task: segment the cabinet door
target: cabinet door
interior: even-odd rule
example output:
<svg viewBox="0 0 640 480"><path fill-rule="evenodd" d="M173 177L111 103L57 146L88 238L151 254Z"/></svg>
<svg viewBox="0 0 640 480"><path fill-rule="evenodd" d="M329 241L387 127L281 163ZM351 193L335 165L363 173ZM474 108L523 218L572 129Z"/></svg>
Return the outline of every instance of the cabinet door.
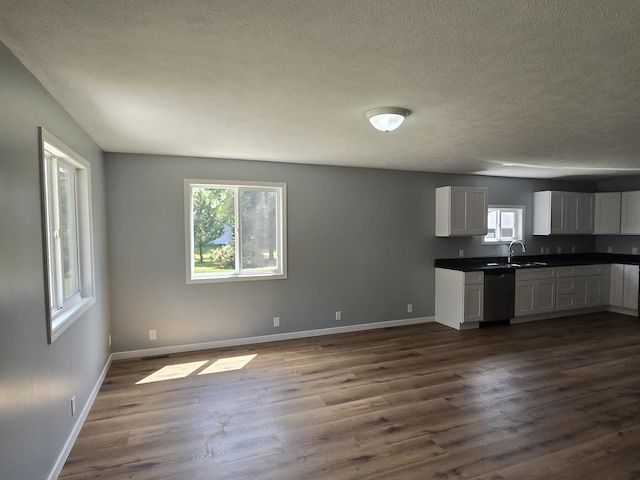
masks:
<svg viewBox="0 0 640 480"><path fill-rule="evenodd" d="M576 291L575 308L583 308L587 307L588 302L587 283L587 277L576 277L575 280L576 287Z"/></svg>
<svg viewBox="0 0 640 480"><path fill-rule="evenodd" d="M638 281L639 267L636 265L624 265L624 277L623 300L623 308L633 309L634 310L638 309L638 300L639 286Z"/></svg>
<svg viewBox="0 0 640 480"><path fill-rule="evenodd" d="M566 210L565 203L565 192L551 192L550 208L551 220L550 225L551 223L550 234L560 234L565 233L566 226L565 215Z"/></svg>
<svg viewBox="0 0 640 480"><path fill-rule="evenodd" d="M529 315L535 313L535 304L534 297L535 291L534 287L535 281L524 281L522 282L516 282L515 287L515 310L514 315L515 317Z"/></svg>
<svg viewBox="0 0 640 480"><path fill-rule="evenodd" d="M604 281L601 276L593 276L589 277L584 277L586 280L586 302L588 307L603 305L605 303L604 298L604 288L603 290Z"/></svg>
<svg viewBox="0 0 640 480"><path fill-rule="evenodd" d="M640 234L640 191L635 191L633 192L623 192L621 195L621 234Z"/></svg>
<svg viewBox="0 0 640 480"><path fill-rule="evenodd" d="M594 234L619 234L621 225L621 196L620 192L610 192L606 193L596 193L594 199L595 206L594 221Z"/></svg>
<svg viewBox="0 0 640 480"><path fill-rule="evenodd" d="M564 217L564 229L563 233L570 234L574 234L578 232L579 204L579 194L575 192L564 192L564 199L563 209Z"/></svg>
<svg viewBox="0 0 640 480"><path fill-rule="evenodd" d="M467 197L467 233L475 235L486 235L487 231L488 202L487 197L487 189L483 188L474 188L469 190Z"/></svg>
<svg viewBox="0 0 640 480"><path fill-rule="evenodd" d="M463 322L481 321L483 319L484 299L484 286L481 284L474 284L470 285L465 285L464 317Z"/></svg>
<svg viewBox="0 0 640 480"><path fill-rule="evenodd" d="M451 187L451 216L450 220L451 228L451 235L463 235L467 233L467 217L468 213L467 208L469 202L467 189L462 187Z"/></svg>
<svg viewBox="0 0 640 480"><path fill-rule="evenodd" d="M609 305L614 306L621 307L623 306L624 286L624 265L618 264L611 264L610 288L610 292Z"/></svg>
<svg viewBox="0 0 640 480"><path fill-rule="evenodd" d="M593 233L593 210L594 198L593 194L587 193L582 193L577 195L577 208L576 233L583 234L589 234Z"/></svg>
<svg viewBox="0 0 640 480"><path fill-rule="evenodd" d="M546 313L555 311L555 305L556 293L555 288L556 284L556 280L537 280L534 285L534 299L535 313Z"/></svg>
<svg viewBox="0 0 640 480"><path fill-rule="evenodd" d="M563 216L564 234L590 234L593 230L593 199L592 194L573 192L564 192Z"/></svg>

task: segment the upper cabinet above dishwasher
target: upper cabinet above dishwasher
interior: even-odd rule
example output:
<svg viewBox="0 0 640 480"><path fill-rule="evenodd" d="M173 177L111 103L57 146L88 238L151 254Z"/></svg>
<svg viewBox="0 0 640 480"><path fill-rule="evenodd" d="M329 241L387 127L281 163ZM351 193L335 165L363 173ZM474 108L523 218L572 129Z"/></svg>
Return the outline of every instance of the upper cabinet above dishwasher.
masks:
<svg viewBox="0 0 640 480"><path fill-rule="evenodd" d="M487 235L488 196L488 189L481 187L465 187L445 186L436 188L436 236L443 237L456 236Z"/></svg>
<svg viewBox="0 0 640 480"><path fill-rule="evenodd" d="M551 235L560 234L564 235L581 234L593 234L593 216L594 194L590 193L547 191L534 192L534 216L533 235Z"/></svg>

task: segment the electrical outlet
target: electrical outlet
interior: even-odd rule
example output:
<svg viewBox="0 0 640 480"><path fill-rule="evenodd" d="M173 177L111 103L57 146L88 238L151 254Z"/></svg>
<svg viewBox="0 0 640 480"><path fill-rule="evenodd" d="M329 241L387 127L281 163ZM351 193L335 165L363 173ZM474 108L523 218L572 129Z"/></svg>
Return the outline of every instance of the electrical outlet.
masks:
<svg viewBox="0 0 640 480"><path fill-rule="evenodd" d="M540 247L540 253L543 254L545 253L545 249L544 247Z"/></svg>
<svg viewBox="0 0 640 480"><path fill-rule="evenodd" d="M607 253L612 253L613 251L611 246L607 246Z"/></svg>
<svg viewBox="0 0 640 480"><path fill-rule="evenodd" d="M557 252L558 254L562 253L562 247L560 246L557 247Z"/></svg>
<svg viewBox="0 0 640 480"><path fill-rule="evenodd" d="M459 249L459 257L464 257L464 251L463 249Z"/></svg>
<svg viewBox="0 0 640 480"><path fill-rule="evenodd" d="M112 337L110 333L108 336L108 346L111 347L112 345Z"/></svg>
<svg viewBox="0 0 640 480"><path fill-rule="evenodd" d="M336 321L341 321L342 317L342 312L340 311L336 311L335 316Z"/></svg>
<svg viewBox="0 0 640 480"><path fill-rule="evenodd" d="M407 313L412 313L413 309L413 305L412 304L408 304L407 307Z"/></svg>
<svg viewBox="0 0 640 480"><path fill-rule="evenodd" d="M157 330L155 329L151 329L153 330L149 330L149 340L156 340L157 338Z"/></svg>
<svg viewBox="0 0 640 480"><path fill-rule="evenodd" d="M275 327L279 327L280 325L280 317L274 317L273 320L273 326Z"/></svg>
<svg viewBox="0 0 640 480"><path fill-rule="evenodd" d="M545 249L545 253L548 254L550 254L550 247L546 247Z"/></svg>
<svg viewBox="0 0 640 480"><path fill-rule="evenodd" d="M71 397L70 406L71 404L71 413L72 417L75 416L76 410L76 399L75 395Z"/></svg>
<svg viewBox="0 0 640 480"><path fill-rule="evenodd" d="M571 247L571 252L574 253L576 252L576 247L574 246Z"/></svg>
<svg viewBox="0 0 640 480"><path fill-rule="evenodd" d="M632 254L637 254L638 252L638 251L637 247L632 247Z"/></svg>

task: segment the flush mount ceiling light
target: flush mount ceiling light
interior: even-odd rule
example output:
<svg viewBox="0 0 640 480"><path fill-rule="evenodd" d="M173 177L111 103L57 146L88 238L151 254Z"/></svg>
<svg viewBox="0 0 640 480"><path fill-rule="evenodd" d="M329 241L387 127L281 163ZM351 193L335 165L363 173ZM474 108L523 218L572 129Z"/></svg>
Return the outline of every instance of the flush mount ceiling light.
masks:
<svg viewBox="0 0 640 480"><path fill-rule="evenodd" d="M395 130L402 124L406 117L410 115L410 111L406 109L397 107L382 107L376 108L370 110L365 113L365 117L369 120L373 127L382 132L389 132Z"/></svg>

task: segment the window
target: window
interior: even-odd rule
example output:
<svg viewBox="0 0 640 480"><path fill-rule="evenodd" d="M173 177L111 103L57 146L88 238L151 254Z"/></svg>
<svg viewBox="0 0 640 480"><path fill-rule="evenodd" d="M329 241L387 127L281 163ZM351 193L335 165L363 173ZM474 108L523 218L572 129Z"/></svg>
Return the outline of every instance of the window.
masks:
<svg viewBox="0 0 640 480"><path fill-rule="evenodd" d="M45 130L40 128L42 198L43 202L45 270L46 274L47 320L49 343L53 341L95 302L93 295L93 274L92 229L90 194L90 164Z"/></svg>
<svg viewBox="0 0 640 480"><path fill-rule="evenodd" d="M488 231L487 235L483 237L483 243L488 244L495 244L508 243L514 240L524 241L524 229L523 225L524 215L524 206L489 206L487 224Z"/></svg>
<svg viewBox="0 0 640 480"><path fill-rule="evenodd" d="M286 185L278 183L244 183L192 180L185 180L186 231L187 253L187 283L286 278Z"/></svg>

